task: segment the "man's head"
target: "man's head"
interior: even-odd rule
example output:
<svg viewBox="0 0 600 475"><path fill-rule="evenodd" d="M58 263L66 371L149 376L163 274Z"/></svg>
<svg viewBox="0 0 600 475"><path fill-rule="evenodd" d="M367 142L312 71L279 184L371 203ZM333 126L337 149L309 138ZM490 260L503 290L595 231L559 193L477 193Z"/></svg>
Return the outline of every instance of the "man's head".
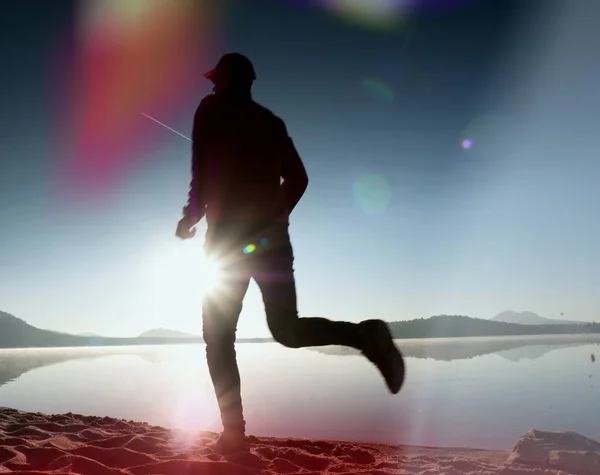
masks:
<svg viewBox="0 0 600 475"><path fill-rule="evenodd" d="M204 74L204 77L212 81L216 89L227 89L231 88L240 89L250 89L256 77L255 71L252 62L245 56L239 53L229 53L222 56L215 68Z"/></svg>

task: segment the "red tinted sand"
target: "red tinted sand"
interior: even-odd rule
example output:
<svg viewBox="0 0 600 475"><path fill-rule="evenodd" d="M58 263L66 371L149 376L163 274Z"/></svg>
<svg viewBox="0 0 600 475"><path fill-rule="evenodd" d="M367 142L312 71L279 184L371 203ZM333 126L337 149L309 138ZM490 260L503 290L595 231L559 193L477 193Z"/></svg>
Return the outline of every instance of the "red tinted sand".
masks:
<svg viewBox="0 0 600 475"><path fill-rule="evenodd" d="M252 447L250 452L224 458L214 453L206 445L217 436L212 432L182 433L144 423L106 418L68 414L58 415L47 415L0 408L0 473L40 474L123 475L172 475L317 474L385 475L390 474L459 475L560 475L585 473L578 471L568 472L515 464L515 457L509 458L509 453L459 449L403 447L311 440L260 438L251 437Z"/></svg>

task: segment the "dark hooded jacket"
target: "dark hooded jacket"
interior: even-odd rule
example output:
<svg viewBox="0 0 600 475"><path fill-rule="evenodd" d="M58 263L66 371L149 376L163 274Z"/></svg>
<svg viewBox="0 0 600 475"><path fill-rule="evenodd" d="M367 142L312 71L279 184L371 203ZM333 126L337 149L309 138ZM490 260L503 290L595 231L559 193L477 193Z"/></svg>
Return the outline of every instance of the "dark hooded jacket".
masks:
<svg viewBox="0 0 600 475"><path fill-rule="evenodd" d="M192 162L192 176L188 206L190 214L198 216L205 215L209 226L214 223L235 221L256 222L288 222L288 218L307 188L308 178L303 164L283 121L270 111L253 100L250 93L220 92L205 97L200 103L195 114L192 136L193 145Z"/></svg>

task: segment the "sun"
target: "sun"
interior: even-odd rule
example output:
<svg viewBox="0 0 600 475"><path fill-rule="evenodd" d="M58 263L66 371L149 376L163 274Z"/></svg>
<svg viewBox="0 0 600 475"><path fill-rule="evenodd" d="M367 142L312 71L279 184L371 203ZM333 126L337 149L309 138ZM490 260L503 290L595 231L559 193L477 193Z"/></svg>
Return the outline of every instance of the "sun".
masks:
<svg viewBox="0 0 600 475"><path fill-rule="evenodd" d="M154 249L147 257L145 269L145 277L153 292L158 292L154 299L161 297L166 300L182 298L192 295L204 295L213 290L220 280L221 276L220 268L217 262L207 257L202 246L193 240L187 241L176 241Z"/></svg>
<svg viewBox="0 0 600 475"><path fill-rule="evenodd" d="M201 264L202 270L202 274L204 278L205 284L207 291L212 291L218 285L221 280L222 276L221 268L218 261L210 258L203 254L203 258Z"/></svg>

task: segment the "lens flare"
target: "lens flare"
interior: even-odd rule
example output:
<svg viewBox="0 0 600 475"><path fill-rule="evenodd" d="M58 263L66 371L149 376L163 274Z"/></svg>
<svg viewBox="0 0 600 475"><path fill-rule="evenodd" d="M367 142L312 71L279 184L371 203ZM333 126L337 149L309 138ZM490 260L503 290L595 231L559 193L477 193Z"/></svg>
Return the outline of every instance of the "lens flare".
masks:
<svg viewBox="0 0 600 475"><path fill-rule="evenodd" d="M57 78L59 86L60 108L55 121L58 127L57 136L61 137L61 152L64 160L58 170L58 192L103 195L112 190L130 169L153 148L153 139L158 141L153 124L141 115L140 110L176 126L176 116L191 100L195 100L201 71L208 65L216 16L205 1L191 0L166 1L162 0L82 0L77 13L75 35L61 52L60 74Z"/></svg>
<svg viewBox="0 0 600 475"><path fill-rule="evenodd" d="M205 293L210 293L215 291L219 287L223 280L223 275L221 266L219 261L210 258L206 258L203 267L203 271L205 286Z"/></svg>
<svg viewBox="0 0 600 475"><path fill-rule="evenodd" d="M284 2L304 7L314 7L322 10L351 26L358 28L378 31L383 33L396 34L405 30L412 15L426 13L436 14L443 13L454 8L458 8L460 5L477 1L478 0L280 0Z"/></svg>
<svg viewBox="0 0 600 475"><path fill-rule="evenodd" d="M246 254L250 254L256 251L257 247L255 244L249 244L243 249L243 253Z"/></svg>
<svg viewBox="0 0 600 475"><path fill-rule="evenodd" d="M324 3L326 8L330 10L341 19L357 26L371 29L384 30L397 30L402 23L403 17L402 1L394 0L328 0Z"/></svg>
<svg viewBox="0 0 600 475"><path fill-rule="evenodd" d="M511 122L509 117L497 112L490 112L472 119L462 132L461 137L462 141L461 144L464 149L471 149L477 143L477 151L487 151L495 149L504 143L509 142L506 138L510 136Z"/></svg>
<svg viewBox="0 0 600 475"><path fill-rule="evenodd" d="M370 77L372 78L366 78L362 83L364 89L372 96L380 100L388 103L394 101L394 92L388 84L381 80L376 78Z"/></svg>
<svg viewBox="0 0 600 475"><path fill-rule="evenodd" d="M368 214L381 214L386 210L391 200L391 189L386 179L379 175L374 173L365 173L356 180L353 185L353 193L355 201L359 208L364 212Z"/></svg>

